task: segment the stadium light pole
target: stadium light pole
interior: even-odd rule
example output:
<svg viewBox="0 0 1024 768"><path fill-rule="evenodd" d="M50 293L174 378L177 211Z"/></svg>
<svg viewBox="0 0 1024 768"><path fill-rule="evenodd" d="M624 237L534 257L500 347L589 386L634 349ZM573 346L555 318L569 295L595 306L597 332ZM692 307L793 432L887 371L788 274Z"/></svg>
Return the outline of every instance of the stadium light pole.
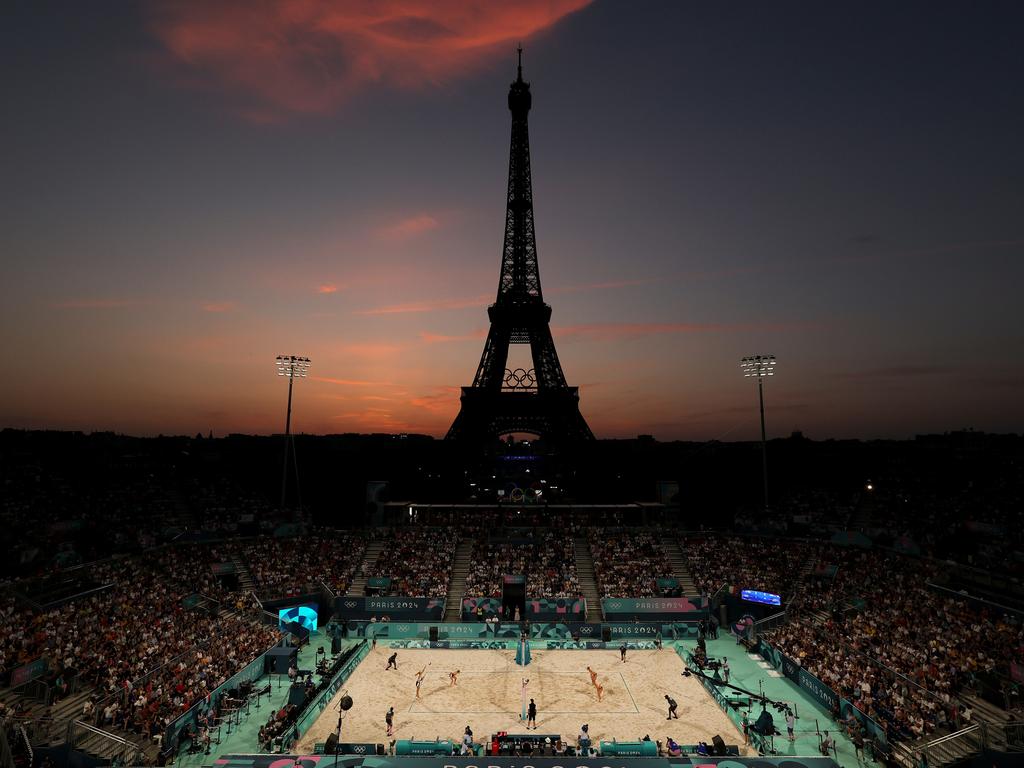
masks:
<svg viewBox="0 0 1024 768"><path fill-rule="evenodd" d="M288 394L285 439L285 449L283 467L281 495L281 509L285 509L286 497L286 490L287 468L291 442L290 423L292 404L292 390L294 379L307 376L311 360L309 358L291 355L280 355L276 357L277 375L288 378ZM294 448L292 452L294 457Z"/></svg>
<svg viewBox="0 0 1024 768"><path fill-rule="evenodd" d="M773 376L776 363L775 355L755 355L742 358L740 362L744 377L757 379L759 396L761 436L764 506L767 511L769 507L768 496L768 484L766 450L766 439L763 392L763 382L766 377Z"/></svg>

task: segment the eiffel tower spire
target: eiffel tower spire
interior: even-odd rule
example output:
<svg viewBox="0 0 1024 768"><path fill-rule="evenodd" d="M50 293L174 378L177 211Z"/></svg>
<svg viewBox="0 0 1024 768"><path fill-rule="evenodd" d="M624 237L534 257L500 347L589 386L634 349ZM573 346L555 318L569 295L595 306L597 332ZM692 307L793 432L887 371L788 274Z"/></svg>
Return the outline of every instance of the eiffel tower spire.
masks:
<svg viewBox="0 0 1024 768"><path fill-rule="evenodd" d="M448 433L448 438L483 441L511 431L532 432L556 442L594 437L578 409L578 388L568 386L556 352L550 330L551 307L544 303L539 272L534 220L528 125L528 114L532 105L530 84L522 78L522 47L518 52L517 79L509 86L508 105L512 120L505 226L501 268L496 300L488 309L490 329L472 387L463 387L461 411ZM510 344L529 344L534 368L511 371L506 368Z"/></svg>

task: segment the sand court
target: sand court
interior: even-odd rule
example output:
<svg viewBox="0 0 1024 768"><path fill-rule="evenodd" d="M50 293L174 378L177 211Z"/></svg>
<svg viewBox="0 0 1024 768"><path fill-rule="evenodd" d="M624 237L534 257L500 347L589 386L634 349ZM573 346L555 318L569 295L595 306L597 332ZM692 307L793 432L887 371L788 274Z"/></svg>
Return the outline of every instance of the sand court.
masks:
<svg viewBox="0 0 1024 768"><path fill-rule="evenodd" d="M635 740L647 735L662 742L670 735L682 744L707 740L720 733L727 743L743 744L741 735L695 678L682 676L684 664L673 649L629 651L626 663L621 663L618 650L534 650L532 663L525 668L515 665L512 650L394 649L380 645L365 658L329 706L298 743L300 751L309 751L336 729L338 714L334 710L343 690L355 700L343 723L342 742L388 742L384 717L388 707L395 707L394 739L459 738L468 724L478 741L500 731L525 732L525 723L520 721L522 680L528 677L527 700L534 698L538 708L537 732L560 734L573 742L583 723L588 723L592 740ZM678 702L678 720L667 721L666 693ZM601 702L586 670L588 665L595 671L604 690ZM416 696L415 674L426 667L419 700ZM397 650L398 670L385 671L388 657ZM449 672L460 670L456 686L450 686Z"/></svg>

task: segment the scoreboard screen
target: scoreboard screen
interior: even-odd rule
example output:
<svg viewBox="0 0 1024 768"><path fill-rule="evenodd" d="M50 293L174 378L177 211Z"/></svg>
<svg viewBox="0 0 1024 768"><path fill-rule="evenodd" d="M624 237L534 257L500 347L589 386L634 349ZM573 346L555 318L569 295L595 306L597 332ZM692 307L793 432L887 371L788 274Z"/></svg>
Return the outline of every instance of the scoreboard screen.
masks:
<svg viewBox="0 0 1024 768"><path fill-rule="evenodd" d="M741 590L741 598L746 601L772 605L781 606L781 599L779 595L771 593L754 590Z"/></svg>

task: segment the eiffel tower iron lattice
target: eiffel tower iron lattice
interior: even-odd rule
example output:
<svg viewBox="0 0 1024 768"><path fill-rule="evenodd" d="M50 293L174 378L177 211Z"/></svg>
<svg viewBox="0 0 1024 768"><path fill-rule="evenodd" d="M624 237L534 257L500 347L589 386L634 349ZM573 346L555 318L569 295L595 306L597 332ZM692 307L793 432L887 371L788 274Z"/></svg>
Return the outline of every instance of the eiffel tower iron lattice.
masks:
<svg viewBox="0 0 1024 768"><path fill-rule="evenodd" d="M481 445L506 433L521 432L539 435L550 444L562 444L595 438L579 410L578 388L568 386L557 355L549 324L552 309L543 300L535 237L527 113L531 106L530 84L523 80L520 47L517 80L510 85L508 105L512 118L506 216L501 270L496 301L488 309L490 328L472 386L462 388L460 411L447 434L447 439ZM529 344L534 368L507 369L510 344Z"/></svg>

